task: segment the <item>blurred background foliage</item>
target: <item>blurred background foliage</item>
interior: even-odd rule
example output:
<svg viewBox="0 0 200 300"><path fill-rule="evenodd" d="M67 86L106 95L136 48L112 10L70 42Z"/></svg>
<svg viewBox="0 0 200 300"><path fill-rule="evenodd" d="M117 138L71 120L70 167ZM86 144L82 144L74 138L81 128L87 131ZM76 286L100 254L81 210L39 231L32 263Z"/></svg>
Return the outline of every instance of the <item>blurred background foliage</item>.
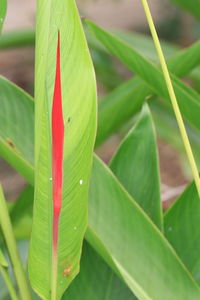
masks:
<svg viewBox="0 0 200 300"><path fill-rule="evenodd" d="M35 0L13 0L8 2L8 11L3 34L0 39L0 62L1 74L14 82L33 95L34 69L34 44ZM131 45L145 57L156 63L157 57L149 32L140 0L77 0L81 15L91 19L98 24L112 31ZM157 131L161 170L163 200L172 200L184 187L190 177L182 145L172 111L162 100L158 102L154 100L149 101ZM198 8L200 4L199 0L149 0L154 19L161 39L166 58L171 58L180 48L189 46L199 38L200 28ZM85 26L86 34L94 64L97 77L98 95L101 109L101 99L106 97L124 82L131 78L131 74L122 64L109 54L105 48L94 38ZM0 166L0 178L6 191L6 197L11 200L15 200L16 196L27 183L2 160ZM97 149L97 153L107 162L108 162L123 136L138 118L136 113L127 123L120 127L118 131L103 145ZM200 68L198 67L182 80L200 92ZM194 151L200 167L200 157L199 153L200 141L196 132L192 130L191 134Z"/></svg>

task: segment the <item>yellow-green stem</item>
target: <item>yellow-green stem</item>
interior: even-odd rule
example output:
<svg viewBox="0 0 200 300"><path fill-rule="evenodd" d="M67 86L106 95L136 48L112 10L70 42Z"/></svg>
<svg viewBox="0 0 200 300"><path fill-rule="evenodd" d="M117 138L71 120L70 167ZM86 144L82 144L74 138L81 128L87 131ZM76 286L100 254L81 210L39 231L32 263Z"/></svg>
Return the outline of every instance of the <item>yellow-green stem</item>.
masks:
<svg viewBox="0 0 200 300"><path fill-rule="evenodd" d="M19 256L15 239L13 231L12 226L7 207L3 192L1 185L0 186L0 223L2 230L7 246L15 275L16 279L19 289L21 297L22 300L31 300L32 298L30 293L29 288L24 272Z"/></svg>
<svg viewBox="0 0 200 300"><path fill-rule="evenodd" d="M174 111L180 131L185 148L187 155L192 171L199 197L200 197L200 182L198 169L196 164L190 143L187 134L181 113L178 104L172 83L170 77L166 62L163 53L159 40L150 10L148 4L147 0L141 0L146 16L155 46L160 62L160 63L166 83L168 91Z"/></svg>
<svg viewBox="0 0 200 300"><path fill-rule="evenodd" d="M11 299L14 300L19 300L18 296L17 295L12 282L10 278L8 273L7 268L4 267L0 265L0 273L1 273L4 280L8 289L10 296Z"/></svg>

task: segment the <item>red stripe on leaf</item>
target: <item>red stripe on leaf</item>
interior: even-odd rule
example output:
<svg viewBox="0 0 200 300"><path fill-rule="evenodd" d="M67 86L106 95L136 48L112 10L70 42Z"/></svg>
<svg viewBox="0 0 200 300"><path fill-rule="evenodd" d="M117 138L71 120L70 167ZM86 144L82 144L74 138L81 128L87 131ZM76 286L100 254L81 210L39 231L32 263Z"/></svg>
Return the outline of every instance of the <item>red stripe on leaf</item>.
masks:
<svg viewBox="0 0 200 300"><path fill-rule="evenodd" d="M58 251L57 250L58 236L58 232L59 218L62 205L62 196L63 174L63 159L64 137L64 124L62 106L62 95L61 82L60 59L60 34L58 31L57 57L56 55L56 72L54 89L54 93L52 109L52 168L53 190L53 244L54 252Z"/></svg>

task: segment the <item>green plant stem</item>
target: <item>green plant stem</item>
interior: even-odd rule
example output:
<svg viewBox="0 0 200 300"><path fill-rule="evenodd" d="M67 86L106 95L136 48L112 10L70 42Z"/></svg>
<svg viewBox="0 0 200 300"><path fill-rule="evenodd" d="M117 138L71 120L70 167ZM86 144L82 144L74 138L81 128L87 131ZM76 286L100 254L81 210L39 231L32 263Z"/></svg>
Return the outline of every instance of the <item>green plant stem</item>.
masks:
<svg viewBox="0 0 200 300"><path fill-rule="evenodd" d="M10 296L12 300L19 300L19 299L13 286L13 284L10 278L8 273L7 268L4 267L0 265L0 271L5 282L7 286Z"/></svg>
<svg viewBox="0 0 200 300"><path fill-rule="evenodd" d="M0 223L2 230L7 246L9 252L17 282L21 296L22 300L31 300L31 296L26 278L24 272L19 256L15 239L13 231L12 226L7 208L6 202L3 193L1 185L0 186Z"/></svg>
<svg viewBox="0 0 200 300"><path fill-rule="evenodd" d="M185 148L192 171L199 197L200 197L200 184L199 173L197 167L192 150L187 134L181 113L178 104L172 83L170 77L166 62L163 53L158 36L156 30L150 10L148 4L147 0L141 0L146 16L155 46L160 62L160 63L166 83L168 91L174 111L180 131Z"/></svg>

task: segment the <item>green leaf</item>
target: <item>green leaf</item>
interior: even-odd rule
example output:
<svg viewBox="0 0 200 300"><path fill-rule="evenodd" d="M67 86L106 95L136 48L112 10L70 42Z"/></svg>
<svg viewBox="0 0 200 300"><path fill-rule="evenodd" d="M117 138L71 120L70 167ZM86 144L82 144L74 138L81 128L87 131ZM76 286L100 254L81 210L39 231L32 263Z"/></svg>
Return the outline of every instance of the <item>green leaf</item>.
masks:
<svg viewBox="0 0 200 300"><path fill-rule="evenodd" d="M14 232L17 239L23 239L29 237L31 232L32 224L32 212L33 208L34 192L34 188L30 185L28 185L21 193L19 197L14 204L10 212L10 216L12 223Z"/></svg>
<svg viewBox="0 0 200 300"><path fill-rule="evenodd" d="M200 19L200 4L199 0L171 0L171 2L176 4L185 10L189 12L197 18Z"/></svg>
<svg viewBox="0 0 200 300"><path fill-rule="evenodd" d="M26 118L27 115L30 115L30 110L34 111L34 103L28 100L32 98L13 84L0 77L0 85L1 83L0 96L1 108L0 115L1 117L0 122L6 120L6 124L8 124L9 116L17 120L15 126L12 130L8 130L9 128L0 125L0 154L15 168L33 184L33 176L27 176L27 166L19 156L14 159L15 153L11 147L6 147L7 143L2 143L2 139L7 137L12 141L17 136L12 132L22 132L22 135L17 138L18 143L15 143L16 150L19 154L22 150L23 157L33 163L33 113L28 125ZM150 88L139 78L135 78L125 83L124 83L103 99L100 101L99 108L98 133L97 132L96 146L100 145L103 141L118 129L136 113L139 111L146 97L148 97L152 92ZM200 47L200 43L196 42L190 47L177 53L177 55L169 61L169 67L174 74L181 76L183 76L199 63ZM20 110L23 105L28 102L29 103L26 114L21 115ZM15 109L13 110L13 106L21 97L24 104L14 105ZM26 135L31 135L31 138L21 141ZM7 100L7 92L8 88L10 97ZM109 117L112 113L112 118ZM27 152L24 151L26 148Z"/></svg>
<svg viewBox="0 0 200 300"><path fill-rule="evenodd" d="M184 77L184 76L189 74L194 68L200 64L200 41L197 41L190 46L177 52L176 53L173 57L168 60L168 67L171 72L175 75L179 77Z"/></svg>
<svg viewBox="0 0 200 300"><path fill-rule="evenodd" d="M94 72L78 12L74 0L48 1L45 6L43 0L38 0L37 11L35 95L36 106L35 111L35 192L33 224L29 256L29 276L33 289L44 299L60 299L66 289L79 271L79 264L83 240L87 224L87 209L89 181L96 127L96 88Z"/></svg>
<svg viewBox="0 0 200 300"><path fill-rule="evenodd" d="M152 93L152 91L139 77L135 76L134 78L124 83L114 90L100 101L99 106L99 112L98 129L96 141L96 146L98 146L107 138L118 129L127 121L134 115L138 112L142 105L145 100L149 98ZM198 42L191 46L179 52L172 58L168 62L168 66L173 73L178 76L183 76L192 70L195 66L199 64L200 58L200 43ZM109 117L112 115L112 118Z"/></svg>
<svg viewBox="0 0 200 300"><path fill-rule="evenodd" d="M158 158L155 129L151 115L147 105L144 105L141 117L134 127L132 128L119 147L110 164L110 167L116 176L126 189L150 217L159 228L162 229L163 222L162 215L160 193L160 180L158 162Z"/></svg>
<svg viewBox="0 0 200 300"><path fill-rule="evenodd" d="M3 285L1 288L1 290L0 299L4 299L4 300L9 298L10 299L15 300L19 300L17 295L10 277L8 271L8 266L9 266L5 257L1 249L0 250L0 273L1 275L4 280ZM8 296L7 292L8 289L10 297ZM5 285L7 288L7 290L6 291ZM1 286L1 282L0 280L0 284ZM6 295L6 299L5 297Z"/></svg>
<svg viewBox="0 0 200 300"><path fill-rule="evenodd" d="M91 182L89 206L89 226L95 234L94 237L87 237L89 242L95 247L96 251L102 252L104 257L110 265L114 264L119 273L130 288L139 299L190 299L198 299L200 296L200 291L186 269L176 255L174 251L164 238L160 231L153 224L137 204L124 189L106 166L99 160L95 158L93 169ZM95 235L99 239L104 247L99 248L99 244L95 241Z"/></svg>
<svg viewBox="0 0 200 300"><path fill-rule="evenodd" d="M19 300L12 282L8 273L7 267L3 266L0 263L0 272L4 280L3 287L2 289L1 287L1 292L0 299L6 300L8 299L15 300ZM9 297L7 292L7 291L9 291ZM7 289L5 287L6 285Z"/></svg>
<svg viewBox="0 0 200 300"><path fill-rule="evenodd" d="M19 290L20 294L22 300L31 300L30 290L29 289L29 285L26 278L23 267L21 263L17 247L16 241L13 230L8 210L6 202L1 185L0 186L0 223L3 237L4 237L9 255L10 259L12 263L14 273ZM4 276L4 280L7 282L7 286L11 288L13 293L13 288L8 276L7 272L8 271L3 268L1 271Z"/></svg>
<svg viewBox="0 0 200 300"><path fill-rule="evenodd" d="M80 300L84 299L89 300L89 299L96 300L132 300L136 299L128 288L115 274L96 252L89 244L85 242L84 244L82 257L81 260L81 269L80 273L63 296L62 300Z"/></svg>
<svg viewBox="0 0 200 300"><path fill-rule="evenodd" d="M95 160L89 206L90 211L89 216L89 226L86 237L90 243L99 253L119 276L127 283L130 289L143 299L155 298L155 294L158 299L187 299L188 295L194 299L199 299L199 291L171 248L159 232L138 206L121 186L108 169L100 161ZM174 278L179 278L179 281L175 281ZM145 294L149 296L142 296Z"/></svg>
<svg viewBox="0 0 200 300"><path fill-rule="evenodd" d="M33 204L33 199L34 189L32 186L28 185L21 193L19 197L14 204L10 212L10 217L13 224L17 223L21 218L24 215L28 213L29 215L30 213L30 208Z"/></svg>
<svg viewBox="0 0 200 300"><path fill-rule="evenodd" d="M0 155L14 167L17 169L20 174L24 176L27 180L33 184L33 171L34 153L33 155L34 147L33 145L34 141L34 132L33 128L34 116L34 103L31 97L21 89L4 78L0 77L0 101L1 105L0 116Z"/></svg>
<svg viewBox="0 0 200 300"><path fill-rule="evenodd" d="M187 299L187 293L192 297L194 292L194 299L199 297L199 292L195 291L196 288L192 281L167 243L153 225L142 212L137 205L133 202L125 191L119 184L107 168L99 162L96 162L93 172L92 188L89 205L90 207L90 226L87 232L87 239L95 248L99 253L109 264L118 275L125 280L133 292L138 291L138 285L135 287L135 281L139 277L139 282L143 289L149 293L160 293L160 298L164 300L163 295L166 295L167 300L170 293L172 299ZM142 270L146 276L141 275L137 270ZM174 278L180 278L178 285ZM131 240L130 247L125 246L129 244L129 239ZM155 240L155 244L151 242ZM12 126L16 125L17 121ZM150 276L152 280L149 281Z"/></svg>
<svg viewBox="0 0 200 300"><path fill-rule="evenodd" d="M184 263L188 268L196 280L200 285L200 260L199 256L200 248L200 231L198 225L200 221L200 203L197 191L194 183L192 183L184 192L165 214L164 222L165 226L165 234L167 238L174 248Z"/></svg>
<svg viewBox="0 0 200 300"><path fill-rule="evenodd" d="M159 101L156 99L152 98L149 102L150 107L156 128L157 133L160 138L166 141L170 144L177 150L178 150L181 155L182 161L185 167L187 167L187 172L189 172L188 164L179 131L175 117L173 111L170 106L166 103ZM199 131L191 127L186 121L185 124L186 128L189 136L191 145L196 159L197 164L200 168L200 148Z"/></svg>
<svg viewBox="0 0 200 300"><path fill-rule="evenodd" d="M124 83L117 88L106 97L100 101L99 106L99 111L98 128L96 142L96 146L98 146L110 136L114 132L135 114L139 111L145 99L151 91L138 77L136 77Z"/></svg>
<svg viewBox="0 0 200 300"><path fill-rule="evenodd" d="M96 75L98 80L103 86L106 90L111 90L121 83L122 82L122 78L117 72L116 67L113 61L112 57L105 52L100 49L91 48L90 44L89 43L92 59L94 64L95 72ZM112 78L112 80L109 79Z"/></svg>
<svg viewBox="0 0 200 300"><path fill-rule="evenodd" d="M5 18L7 9L7 0L0 0L0 33L1 33Z"/></svg>
<svg viewBox="0 0 200 300"><path fill-rule="evenodd" d="M107 49L119 59L130 69L138 74L151 88L153 92L162 97L171 104L167 89L165 83L162 72L154 65L142 56L136 51L127 44L118 38L102 29L90 21L87 20L87 23L96 36L104 45ZM174 76L172 75L173 84L182 114L187 121L200 130L199 116L200 112L200 96L194 90L187 86L179 80Z"/></svg>
<svg viewBox="0 0 200 300"><path fill-rule="evenodd" d="M157 55L155 51L155 47L151 37L148 35L146 35L135 32L115 30L111 30L111 31L114 35L118 37L126 43L133 47L136 51L140 53L145 57L152 61L157 62L158 62L158 58ZM165 55L169 60L172 56L174 56L178 49L179 49L178 46L173 45L168 42L161 40L162 47Z"/></svg>

